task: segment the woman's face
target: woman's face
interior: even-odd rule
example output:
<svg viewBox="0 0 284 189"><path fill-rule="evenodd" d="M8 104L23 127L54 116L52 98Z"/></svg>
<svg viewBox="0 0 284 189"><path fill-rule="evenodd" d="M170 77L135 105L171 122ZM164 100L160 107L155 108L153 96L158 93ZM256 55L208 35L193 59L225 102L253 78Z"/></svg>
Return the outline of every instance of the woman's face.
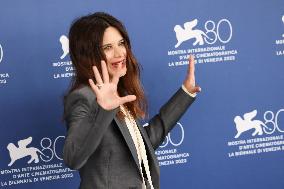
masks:
<svg viewBox="0 0 284 189"><path fill-rule="evenodd" d="M125 42L119 31L115 28L113 27L109 27L105 30L103 38L102 47L102 48L105 54L107 62L106 62L108 70L109 73L111 77L115 75L119 76L120 77L125 75L127 70L126 65L126 51Z"/></svg>

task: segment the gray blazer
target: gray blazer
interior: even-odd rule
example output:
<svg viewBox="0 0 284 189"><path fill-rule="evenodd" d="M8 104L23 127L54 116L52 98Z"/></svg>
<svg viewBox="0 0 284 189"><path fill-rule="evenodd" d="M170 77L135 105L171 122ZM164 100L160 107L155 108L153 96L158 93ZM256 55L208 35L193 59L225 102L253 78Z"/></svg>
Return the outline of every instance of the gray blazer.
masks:
<svg viewBox="0 0 284 189"><path fill-rule="evenodd" d="M64 146L63 155L64 161L69 168L78 170L81 178L80 189L142 189L142 180L135 147L129 132L125 123L119 120L116 116L118 109L107 111L100 107L97 103L95 95L89 86L85 86L72 92L66 97L64 107L67 130L67 134ZM167 135L194 100L180 88L171 98L149 122L149 126L143 128L139 126L145 144L153 185L155 189L160 189L159 179L160 175L158 162L154 152L161 144Z"/></svg>

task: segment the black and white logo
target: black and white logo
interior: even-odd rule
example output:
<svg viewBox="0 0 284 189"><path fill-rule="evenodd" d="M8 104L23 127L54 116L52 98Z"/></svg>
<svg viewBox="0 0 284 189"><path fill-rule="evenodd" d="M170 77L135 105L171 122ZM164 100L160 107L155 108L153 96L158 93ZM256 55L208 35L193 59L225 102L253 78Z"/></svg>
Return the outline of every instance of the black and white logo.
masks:
<svg viewBox="0 0 284 189"><path fill-rule="evenodd" d="M283 115L284 111L284 109L280 109L275 113L272 111L266 111L263 116L264 121L256 119L257 114L257 110L254 110L250 112L246 113L242 116L235 116L234 121L237 132L237 133L234 138L238 138L242 135L241 134L248 131L253 130L252 136L260 136L264 134L268 134L269 135L275 133L275 132L284 133L284 129L280 121L281 119L281 115Z"/></svg>
<svg viewBox="0 0 284 189"><path fill-rule="evenodd" d="M172 49L168 49L167 55L169 56L168 62L168 66L172 67L186 65L188 64L189 53L195 56L195 63L204 63L231 62L235 62L238 54L238 50L227 46L233 38L233 26L230 20L225 18L218 20L208 20L203 23L199 23L197 18L186 21L181 25L178 24L173 27L175 38L174 43L171 43L171 47Z"/></svg>
<svg viewBox="0 0 284 189"><path fill-rule="evenodd" d="M228 150L228 158L260 154L267 153L272 153L282 151L284 151L284 130L283 126L284 116L284 109L280 109L277 111L273 111L269 110L264 112L263 117L257 118L258 111L256 110L251 111L242 115L235 116L234 120L237 132L233 140L227 142ZM250 132L252 132L251 136L249 136Z"/></svg>
<svg viewBox="0 0 284 189"><path fill-rule="evenodd" d="M216 24L214 21L210 20L206 21L204 25L204 29L195 29L198 23L198 19L194 19L194 20L186 22L183 24L183 28L181 25L175 25L174 27L174 31L176 35L177 42L175 46L175 48L177 48L184 42L189 40L194 39L193 46L200 45L200 46L206 44L211 45L218 41L224 44L229 42L230 41L232 37L233 31L232 25L230 21L226 19L223 19L219 20ZM226 35L224 34L227 33Z"/></svg>
<svg viewBox="0 0 284 189"><path fill-rule="evenodd" d="M29 164L33 162L36 163L40 162L39 161L39 157L38 154L40 154L48 158L48 156L44 155L38 148L32 147L26 147L32 142L32 138L30 135L30 137L18 141L18 147L14 144L13 143L9 143L7 146L7 148L9 152L10 158L11 160L8 166L12 166L15 162L16 161L25 157L29 155L30 159L27 163Z"/></svg>
<svg viewBox="0 0 284 189"><path fill-rule="evenodd" d="M234 120L237 132L237 133L235 136L235 138L239 138L240 135L244 132L249 130L254 129L254 131L252 134L252 136L261 135L263 134L263 129L272 130L266 126L262 121L258 120L253 120L257 114L257 110L253 110L253 111L244 114L243 117L239 116L235 116Z"/></svg>
<svg viewBox="0 0 284 189"><path fill-rule="evenodd" d="M46 137L42 138L40 142L40 149L32 146L28 146L32 143L33 139L32 136L27 137L27 138L19 140L16 145L13 143L9 143L7 146L7 150L9 151L10 161L8 165L9 167L13 165L16 161L22 159L26 157L30 157L30 158L27 163L29 164L34 163L38 164L41 160L45 162L49 162L54 159L63 160L61 156L57 154L62 150L58 150L58 143L66 138L64 137L66 136L59 136L54 139L54 141L50 138Z"/></svg>
<svg viewBox="0 0 284 189"><path fill-rule="evenodd" d="M75 76L74 68L72 65L72 61L68 58L69 52L69 40L67 36L65 35L61 35L58 41L60 42L61 46L61 54L59 58L55 58L57 59L51 63L51 64L53 71L53 79L62 79L71 77ZM59 43L55 44L58 45L58 44ZM59 59L60 57L60 61Z"/></svg>

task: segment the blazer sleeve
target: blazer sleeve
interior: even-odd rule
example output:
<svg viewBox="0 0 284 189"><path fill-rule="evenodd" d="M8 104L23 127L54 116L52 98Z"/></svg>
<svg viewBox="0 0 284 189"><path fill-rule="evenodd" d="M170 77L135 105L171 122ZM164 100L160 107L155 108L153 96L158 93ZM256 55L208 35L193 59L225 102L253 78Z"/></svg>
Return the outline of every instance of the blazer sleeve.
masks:
<svg viewBox="0 0 284 189"><path fill-rule="evenodd" d="M68 95L65 101L64 107L66 126L67 124L67 133L64 145L63 152L63 158L66 165L72 169L78 170L85 164L88 159L94 152L98 146L104 134L108 127L111 123L115 116L117 111L113 110L109 111L105 110L97 104L95 96L92 91L88 95L78 92L72 93Z"/></svg>
<svg viewBox="0 0 284 189"><path fill-rule="evenodd" d="M181 87L170 99L167 103L162 106L158 114L153 117L149 122L149 124L145 129L148 135L152 145L155 150L161 145L167 135L186 111L189 106L194 102L195 98L192 97L187 94L186 93Z"/></svg>

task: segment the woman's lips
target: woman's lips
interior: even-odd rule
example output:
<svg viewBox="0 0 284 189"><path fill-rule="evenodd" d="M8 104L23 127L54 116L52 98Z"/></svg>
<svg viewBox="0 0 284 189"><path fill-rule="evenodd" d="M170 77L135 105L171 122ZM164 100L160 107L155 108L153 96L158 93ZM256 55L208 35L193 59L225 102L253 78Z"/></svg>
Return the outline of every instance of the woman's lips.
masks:
<svg viewBox="0 0 284 189"><path fill-rule="evenodd" d="M123 68L125 65L125 59L123 60L111 63L111 65L115 68Z"/></svg>

